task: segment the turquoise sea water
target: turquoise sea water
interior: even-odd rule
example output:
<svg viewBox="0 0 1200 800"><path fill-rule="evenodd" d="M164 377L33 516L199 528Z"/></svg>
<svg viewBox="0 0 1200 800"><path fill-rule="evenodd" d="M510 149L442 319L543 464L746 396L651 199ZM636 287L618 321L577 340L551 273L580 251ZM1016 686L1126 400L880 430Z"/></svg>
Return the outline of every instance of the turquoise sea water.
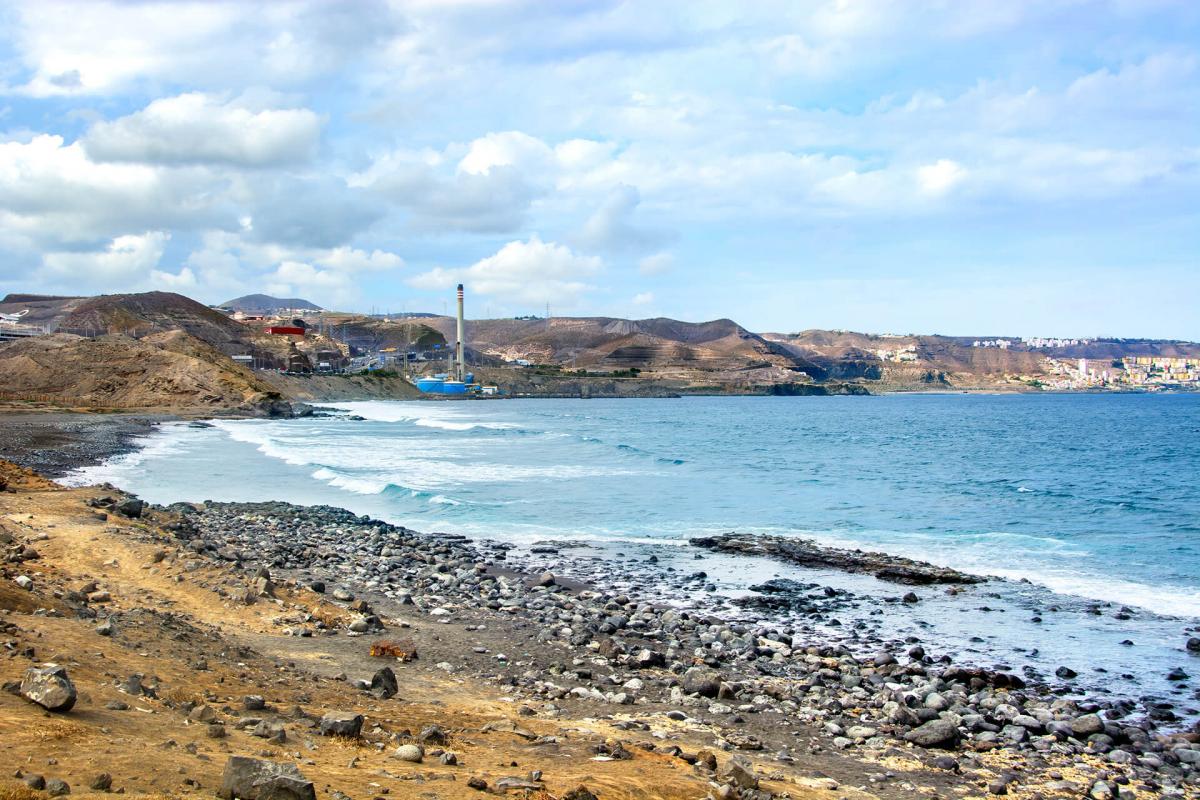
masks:
<svg viewBox="0 0 1200 800"><path fill-rule="evenodd" d="M859 597L833 636L861 636L864 648L908 635L939 643L959 657L1050 676L1060 663L1081 672L1077 687L1196 704L1193 688L1164 680L1173 666L1200 675L1200 660L1182 647L1200 623L1200 395L897 395L876 397L736 398L338 403L357 416L275 421L216 421L210 429L170 424L145 440L143 449L74 475L76 481L109 480L154 502L217 500L274 500L342 506L423 531L446 531L526 545L545 539L577 541L576 556L548 557L540 566L645 590L647 555L656 555L664 599L688 597L670 578L703 568L717 593L733 598L769 576L821 581ZM809 571L759 559L701 553L687 545L688 537L726 531L807 536L828 544L881 550L1009 580L987 582L956 596L925 588L916 606L890 602L905 590L867 577Z"/></svg>
<svg viewBox="0 0 1200 800"><path fill-rule="evenodd" d="M1059 592L1141 606L1166 613L1200 615L1200 395L1060 395L1024 396L899 395L862 398L699 398L648 400L520 400L485 402L372 402L339 404L367 421L339 419L217 422L213 431L177 427L154 439L150 450L101 469L102 474L153 499L286 499L363 507L420 530L441 530L523 541L548 537L682 540L706 532L734 530L809 535L825 542L875 548L987 574L1030 579Z"/></svg>

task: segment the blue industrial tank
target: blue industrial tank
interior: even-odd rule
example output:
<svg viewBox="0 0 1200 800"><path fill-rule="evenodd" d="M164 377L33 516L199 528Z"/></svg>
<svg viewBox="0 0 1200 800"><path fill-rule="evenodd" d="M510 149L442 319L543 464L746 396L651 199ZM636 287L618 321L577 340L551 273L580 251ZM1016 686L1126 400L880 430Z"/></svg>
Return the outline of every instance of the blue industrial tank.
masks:
<svg viewBox="0 0 1200 800"><path fill-rule="evenodd" d="M424 377L418 379L416 383L417 388L422 392L429 393L443 393L445 382L443 378L433 377Z"/></svg>

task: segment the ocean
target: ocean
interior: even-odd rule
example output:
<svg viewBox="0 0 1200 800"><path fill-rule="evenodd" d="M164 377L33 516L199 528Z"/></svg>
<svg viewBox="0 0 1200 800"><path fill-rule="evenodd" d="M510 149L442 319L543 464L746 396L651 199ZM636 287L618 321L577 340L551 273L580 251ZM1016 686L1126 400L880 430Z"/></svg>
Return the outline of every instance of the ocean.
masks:
<svg viewBox="0 0 1200 800"><path fill-rule="evenodd" d="M681 570L705 564L717 591L736 596L767 576L812 578L811 572L763 560L701 554L686 544L689 537L730 531L807 537L829 545L879 550L1001 579L955 597L923 589L923 602L912 609L865 603L860 613L879 637L932 636L970 659L1051 673L1061 662L1081 673L1081 684L1194 702L1195 698L1161 678L1172 666L1200 667L1182 645L1200 619L1200 395L1085 395L900 395L861 397L703 397L676 399L336 403L346 415L311 419L214 421L208 429L170 423L141 443L141 449L72 475L73 482L107 480L152 501L273 500L341 506L423 531L451 532L527 545L546 540L576 543L594 564L652 553ZM902 593L869 577L825 574L813 578L870 597Z"/></svg>

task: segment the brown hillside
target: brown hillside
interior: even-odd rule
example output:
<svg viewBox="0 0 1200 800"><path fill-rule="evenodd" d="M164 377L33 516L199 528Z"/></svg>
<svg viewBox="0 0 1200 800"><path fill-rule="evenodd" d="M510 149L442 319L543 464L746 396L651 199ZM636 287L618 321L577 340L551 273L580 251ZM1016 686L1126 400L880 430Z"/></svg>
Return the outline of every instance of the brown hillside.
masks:
<svg viewBox="0 0 1200 800"><path fill-rule="evenodd" d="M614 370L634 367L644 370L682 369L699 370L739 370L765 368L793 371L809 366L779 347L750 332L727 318L698 324L662 318L639 320L593 317L579 318L471 320L467 324L467 339L473 349L505 361L525 359L535 363ZM428 319L429 324L451 339L454 335L455 320L446 316Z"/></svg>
<svg viewBox="0 0 1200 800"><path fill-rule="evenodd" d="M118 334L89 339L62 333L0 345L0 372L5 378L4 393L13 399L46 399L64 406L157 408L236 409L265 413L279 410L279 392L210 346L181 330L153 334L140 340Z"/></svg>

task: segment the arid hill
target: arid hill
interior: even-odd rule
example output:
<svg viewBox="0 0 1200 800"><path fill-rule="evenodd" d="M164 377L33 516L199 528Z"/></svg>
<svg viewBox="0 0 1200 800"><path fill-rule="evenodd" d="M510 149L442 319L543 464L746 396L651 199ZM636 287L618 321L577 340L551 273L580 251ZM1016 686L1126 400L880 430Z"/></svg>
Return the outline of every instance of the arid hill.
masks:
<svg viewBox="0 0 1200 800"><path fill-rule="evenodd" d="M637 368L644 371L695 370L720 372L753 369L771 369L796 374L808 367L807 363L727 318L698 324L663 318L639 320L596 317L592 318L508 319L469 321L466 337L473 349L505 361L523 359L534 363L564 365L585 369L614 370ZM455 321L447 317L436 317L428 322L452 340Z"/></svg>
<svg viewBox="0 0 1200 800"><path fill-rule="evenodd" d="M0 345L0 372L5 378L0 397L11 400L38 400L68 407L156 408L239 411L257 414L288 413L288 404L275 388L213 347L180 329L153 334L139 339L117 334L91 338L59 333Z"/></svg>
<svg viewBox="0 0 1200 800"><path fill-rule="evenodd" d="M279 298L264 294L249 294L221 303L222 307L240 311L274 312L281 309L318 311L322 308L307 300L299 298Z"/></svg>

